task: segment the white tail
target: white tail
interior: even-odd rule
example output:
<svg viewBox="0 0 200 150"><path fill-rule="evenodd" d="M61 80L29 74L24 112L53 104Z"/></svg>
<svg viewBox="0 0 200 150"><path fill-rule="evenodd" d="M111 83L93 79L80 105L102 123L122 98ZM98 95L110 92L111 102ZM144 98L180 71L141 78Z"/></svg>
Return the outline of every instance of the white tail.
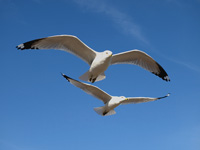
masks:
<svg viewBox="0 0 200 150"><path fill-rule="evenodd" d="M116 114L117 113L113 110L110 110L109 112L104 115L105 111L105 107L103 105L102 107L98 107L94 108L94 111L98 114L102 116L107 116Z"/></svg>
<svg viewBox="0 0 200 150"><path fill-rule="evenodd" d="M96 81L100 81L106 78L105 74L103 73L105 72L101 73L97 78Z"/></svg>
<svg viewBox="0 0 200 150"><path fill-rule="evenodd" d="M100 107L98 107L94 108L94 111L98 114L103 116L103 113L105 110L104 106Z"/></svg>
<svg viewBox="0 0 200 150"><path fill-rule="evenodd" d="M87 71L87 72L80 76L79 79L85 81L90 82L92 81L89 81L89 77L90 79L89 75L89 71ZM104 72L102 73L96 78L95 82L98 81L105 79L106 76L105 76Z"/></svg>

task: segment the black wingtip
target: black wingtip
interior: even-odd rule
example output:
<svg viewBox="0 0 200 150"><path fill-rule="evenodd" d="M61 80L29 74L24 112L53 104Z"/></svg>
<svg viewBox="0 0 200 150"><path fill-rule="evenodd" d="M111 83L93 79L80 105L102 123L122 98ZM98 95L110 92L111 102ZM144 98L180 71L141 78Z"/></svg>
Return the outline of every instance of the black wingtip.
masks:
<svg viewBox="0 0 200 150"><path fill-rule="evenodd" d="M69 79L71 79L71 78L61 72L61 75L70 82Z"/></svg>
<svg viewBox="0 0 200 150"><path fill-rule="evenodd" d="M28 49L26 47L26 43L22 43L22 44L16 46L17 49L19 50L23 50Z"/></svg>
<svg viewBox="0 0 200 150"><path fill-rule="evenodd" d="M168 75L164 69L157 63L156 64L158 65L160 72L158 73L154 73L153 71L154 74L158 76L164 80L168 82L170 81L170 79Z"/></svg>
<svg viewBox="0 0 200 150"><path fill-rule="evenodd" d="M36 44L41 40L46 39L44 38L39 38L41 39L37 39L30 41L26 42L15 47L20 50L31 49L40 49L36 46L34 45Z"/></svg>
<svg viewBox="0 0 200 150"><path fill-rule="evenodd" d="M16 46L17 50L22 50L21 46L20 48L19 46L20 45Z"/></svg>
<svg viewBox="0 0 200 150"><path fill-rule="evenodd" d="M168 94L162 97L157 98L160 99L164 98L169 97L171 93L168 93Z"/></svg>

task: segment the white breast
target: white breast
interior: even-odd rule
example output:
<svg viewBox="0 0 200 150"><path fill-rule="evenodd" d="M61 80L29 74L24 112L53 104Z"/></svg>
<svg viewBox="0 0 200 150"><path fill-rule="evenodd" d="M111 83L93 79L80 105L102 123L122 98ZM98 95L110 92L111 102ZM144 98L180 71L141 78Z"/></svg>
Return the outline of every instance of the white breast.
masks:
<svg viewBox="0 0 200 150"><path fill-rule="evenodd" d="M95 76L97 76L102 73L107 69L110 64L111 60L112 57L108 57L106 56L102 53L98 53L95 58L91 65L90 70L89 69L90 73L91 73Z"/></svg>

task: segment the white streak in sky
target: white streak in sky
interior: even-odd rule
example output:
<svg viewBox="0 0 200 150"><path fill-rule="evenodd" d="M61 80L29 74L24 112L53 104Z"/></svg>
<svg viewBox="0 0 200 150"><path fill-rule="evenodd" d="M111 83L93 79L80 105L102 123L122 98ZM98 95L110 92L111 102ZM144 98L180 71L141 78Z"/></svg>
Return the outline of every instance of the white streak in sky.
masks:
<svg viewBox="0 0 200 150"><path fill-rule="evenodd" d="M97 13L101 13L106 15L116 24L121 28L119 29L126 33L131 35L132 36L145 44L149 45L149 43L145 37L143 35L139 26L135 23L133 21L130 16L120 11L114 7L108 4L104 1L100 0L74 0L74 2L75 2L81 6L92 11Z"/></svg>
<svg viewBox="0 0 200 150"><path fill-rule="evenodd" d="M189 69L197 72L200 73L200 67L196 65L189 62L181 61L176 59L166 58L169 59L171 61L183 66Z"/></svg>

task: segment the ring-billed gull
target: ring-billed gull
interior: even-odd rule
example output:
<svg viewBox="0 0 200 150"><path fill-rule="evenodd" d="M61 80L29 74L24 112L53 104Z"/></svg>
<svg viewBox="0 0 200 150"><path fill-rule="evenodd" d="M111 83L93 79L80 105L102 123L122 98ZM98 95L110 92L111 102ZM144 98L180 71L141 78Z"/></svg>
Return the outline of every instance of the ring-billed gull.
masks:
<svg viewBox="0 0 200 150"><path fill-rule="evenodd" d="M83 60L90 65L89 69L86 73L78 78L84 81L92 82L103 80L105 77L104 71L110 66L108 65L119 64L130 64L137 65L149 71L163 79L163 80L170 81L170 80L165 70L150 56L144 52L143 52L139 50L132 50L116 54L113 55L111 51L107 50L103 52L98 52L92 49L85 44L78 38L76 36L70 35L55 35L57 36L52 36L38 39L34 40L18 45L17 48L22 50L29 49L53 49L62 50L73 54L77 56Z"/></svg>
<svg viewBox="0 0 200 150"><path fill-rule="evenodd" d="M62 75L63 77L67 79L70 83L86 92L87 93L101 100L105 105L101 107L94 108L94 109L99 115L106 116L115 114L114 108L115 108L121 104L128 104L133 103L135 104L140 103L153 101L164 98L169 96L169 94L168 94L165 96L156 98L146 97L136 97L112 96L95 86L78 81L71 78L63 74Z"/></svg>

